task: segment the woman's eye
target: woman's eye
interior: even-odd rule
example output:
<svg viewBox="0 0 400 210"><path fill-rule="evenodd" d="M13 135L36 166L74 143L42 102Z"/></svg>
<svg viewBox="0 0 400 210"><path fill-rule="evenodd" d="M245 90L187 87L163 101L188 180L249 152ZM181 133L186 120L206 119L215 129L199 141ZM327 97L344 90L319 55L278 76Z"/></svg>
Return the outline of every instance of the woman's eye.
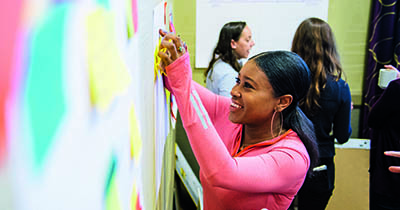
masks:
<svg viewBox="0 0 400 210"><path fill-rule="evenodd" d="M240 80L237 76L235 79L236 80L236 84L240 84Z"/></svg>
<svg viewBox="0 0 400 210"><path fill-rule="evenodd" d="M244 84L245 89L246 88L253 88L253 87L250 83L246 82Z"/></svg>
<svg viewBox="0 0 400 210"><path fill-rule="evenodd" d="M245 88L249 88L254 89L254 88L250 83L246 82L244 82L243 85ZM236 84L239 85L240 85L241 81L238 77L234 78L236 79Z"/></svg>

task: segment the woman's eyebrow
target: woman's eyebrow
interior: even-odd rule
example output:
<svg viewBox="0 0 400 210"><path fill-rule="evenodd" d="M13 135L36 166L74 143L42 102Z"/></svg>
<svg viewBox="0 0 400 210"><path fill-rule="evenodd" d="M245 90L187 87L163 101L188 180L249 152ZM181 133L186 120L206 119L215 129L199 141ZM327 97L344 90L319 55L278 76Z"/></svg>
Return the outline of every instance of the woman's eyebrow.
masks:
<svg viewBox="0 0 400 210"><path fill-rule="evenodd" d="M249 80L253 83L255 83L256 85L256 83L251 77L245 76L244 75L244 79Z"/></svg>

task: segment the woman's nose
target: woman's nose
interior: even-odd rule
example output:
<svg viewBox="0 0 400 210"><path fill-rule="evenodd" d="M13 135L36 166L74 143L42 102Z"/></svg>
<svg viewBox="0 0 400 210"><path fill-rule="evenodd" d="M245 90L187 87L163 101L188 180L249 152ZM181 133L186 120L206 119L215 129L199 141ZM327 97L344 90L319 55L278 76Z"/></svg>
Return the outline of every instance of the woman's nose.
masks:
<svg viewBox="0 0 400 210"><path fill-rule="evenodd" d="M237 91L237 86L239 85L236 85L232 88L231 93L230 91L232 97L240 97L240 93L241 92Z"/></svg>

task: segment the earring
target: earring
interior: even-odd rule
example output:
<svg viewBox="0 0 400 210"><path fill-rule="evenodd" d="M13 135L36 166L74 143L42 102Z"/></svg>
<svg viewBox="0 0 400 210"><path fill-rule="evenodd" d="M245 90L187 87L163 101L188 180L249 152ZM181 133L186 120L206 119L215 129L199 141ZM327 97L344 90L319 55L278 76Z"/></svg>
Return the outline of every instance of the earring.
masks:
<svg viewBox="0 0 400 210"><path fill-rule="evenodd" d="M283 117L282 112L278 112L280 113L280 120L281 118L280 122L281 120L279 132L277 136L276 137L281 135L283 124ZM273 134L273 124L276 112L277 112L275 109L272 117L270 125L271 123L271 134L273 138L275 138Z"/></svg>

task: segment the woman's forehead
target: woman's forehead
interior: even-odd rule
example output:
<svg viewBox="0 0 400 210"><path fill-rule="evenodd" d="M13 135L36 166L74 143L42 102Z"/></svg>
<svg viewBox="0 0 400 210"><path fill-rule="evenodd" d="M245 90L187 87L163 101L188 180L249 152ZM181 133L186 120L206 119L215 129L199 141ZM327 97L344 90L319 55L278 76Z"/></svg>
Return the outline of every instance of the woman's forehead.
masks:
<svg viewBox="0 0 400 210"><path fill-rule="evenodd" d="M251 74L249 75L263 73L265 75L263 71L257 66L255 61L253 60L249 60L249 61L245 63L245 64L240 71L239 74Z"/></svg>
<svg viewBox="0 0 400 210"><path fill-rule="evenodd" d="M243 67L240 71L239 74L240 75L243 77L248 78L254 81L255 82L262 84L263 83L268 83L269 85L269 81L267 76L262 69L259 68L253 60L249 60Z"/></svg>
<svg viewBox="0 0 400 210"><path fill-rule="evenodd" d="M244 29L242 30L241 35L242 36L251 36L251 32L250 28L246 25Z"/></svg>

